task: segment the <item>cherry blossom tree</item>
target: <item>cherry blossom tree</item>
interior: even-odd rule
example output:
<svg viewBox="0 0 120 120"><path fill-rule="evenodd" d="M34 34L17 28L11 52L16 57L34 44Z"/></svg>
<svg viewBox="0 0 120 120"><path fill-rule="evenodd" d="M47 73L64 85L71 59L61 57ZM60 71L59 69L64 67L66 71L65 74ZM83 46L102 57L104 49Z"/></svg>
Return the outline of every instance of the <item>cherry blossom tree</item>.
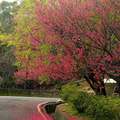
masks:
<svg viewBox="0 0 120 120"><path fill-rule="evenodd" d="M35 34L33 34L31 46L41 52L37 56L33 61L34 65L27 70L28 78L37 79L42 79L42 76L47 79L54 80L61 80L69 82L71 80L80 80L83 76L94 91L98 94L102 95L106 95L105 85L103 80L106 75L116 79L119 83L120 71L120 29L120 17L119 19L120 11L120 4L119 0L116 1L112 0L54 0L50 0L46 3L41 2L37 0L36 3L36 18L38 21L37 25L43 28L45 35L43 39ZM25 76L26 71L23 70L16 73L17 76ZM37 29L34 33L40 33Z"/></svg>

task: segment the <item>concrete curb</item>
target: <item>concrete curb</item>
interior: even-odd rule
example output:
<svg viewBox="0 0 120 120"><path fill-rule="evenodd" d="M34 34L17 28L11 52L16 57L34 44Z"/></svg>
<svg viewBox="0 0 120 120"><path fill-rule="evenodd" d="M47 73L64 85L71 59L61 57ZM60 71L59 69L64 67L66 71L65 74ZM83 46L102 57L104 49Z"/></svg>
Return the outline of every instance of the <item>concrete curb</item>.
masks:
<svg viewBox="0 0 120 120"><path fill-rule="evenodd" d="M42 118L42 120L53 120L53 118L46 112L45 108L48 103L49 102L45 102L38 104L37 109L40 114Z"/></svg>
<svg viewBox="0 0 120 120"><path fill-rule="evenodd" d="M54 120L54 119L50 114L55 112L56 106L62 103L61 99L60 101L52 102L43 102L37 105L37 109L40 114L42 118L42 120ZM52 107L52 111L51 109Z"/></svg>

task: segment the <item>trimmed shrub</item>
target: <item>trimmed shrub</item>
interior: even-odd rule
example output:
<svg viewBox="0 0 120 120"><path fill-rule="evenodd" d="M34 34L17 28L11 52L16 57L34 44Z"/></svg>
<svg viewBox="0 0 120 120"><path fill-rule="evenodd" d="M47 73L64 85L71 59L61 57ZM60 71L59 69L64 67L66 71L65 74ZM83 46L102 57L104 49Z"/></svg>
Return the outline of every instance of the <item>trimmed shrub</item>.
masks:
<svg viewBox="0 0 120 120"><path fill-rule="evenodd" d="M61 97L66 101L69 102L73 102L78 99L79 93L80 92L78 86L76 84L70 83L62 87L61 93Z"/></svg>
<svg viewBox="0 0 120 120"><path fill-rule="evenodd" d="M79 113L86 113L84 114L88 115L96 120L120 120L120 98L116 97L112 97L96 96L92 96L86 93L80 91L80 88L75 84L67 84L69 85L65 85L62 89L61 95L65 101L66 100L69 103L74 105L76 109L78 112Z"/></svg>

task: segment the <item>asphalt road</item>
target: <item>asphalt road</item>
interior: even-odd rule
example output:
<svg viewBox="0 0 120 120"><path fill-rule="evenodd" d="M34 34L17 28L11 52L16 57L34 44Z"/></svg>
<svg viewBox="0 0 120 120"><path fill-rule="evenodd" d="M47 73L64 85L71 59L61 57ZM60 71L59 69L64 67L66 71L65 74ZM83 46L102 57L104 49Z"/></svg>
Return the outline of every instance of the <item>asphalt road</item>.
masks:
<svg viewBox="0 0 120 120"><path fill-rule="evenodd" d="M42 103L43 102L53 102L57 100L57 98L49 98L33 97L16 97L0 96L0 120L41 120L40 117L40 113L39 113L37 108L38 104Z"/></svg>

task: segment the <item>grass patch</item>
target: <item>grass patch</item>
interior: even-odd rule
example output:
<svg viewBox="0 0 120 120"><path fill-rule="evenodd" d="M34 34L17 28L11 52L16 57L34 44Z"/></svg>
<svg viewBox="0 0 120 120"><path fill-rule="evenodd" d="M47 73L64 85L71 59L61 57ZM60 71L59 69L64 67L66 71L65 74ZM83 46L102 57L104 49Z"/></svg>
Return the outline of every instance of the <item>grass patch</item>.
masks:
<svg viewBox="0 0 120 120"><path fill-rule="evenodd" d="M66 103L62 105L61 106L60 110L61 108L63 112L66 112L70 114L71 115L79 115L79 114L74 105Z"/></svg>
<svg viewBox="0 0 120 120"><path fill-rule="evenodd" d="M76 119L83 120L91 120L93 119L89 118L90 117L85 114L79 114L77 110L75 109L74 105L66 103L61 105L60 104L57 108L54 117L55 115L55 120L68 120L73 117L77 116Z"/></svg>

